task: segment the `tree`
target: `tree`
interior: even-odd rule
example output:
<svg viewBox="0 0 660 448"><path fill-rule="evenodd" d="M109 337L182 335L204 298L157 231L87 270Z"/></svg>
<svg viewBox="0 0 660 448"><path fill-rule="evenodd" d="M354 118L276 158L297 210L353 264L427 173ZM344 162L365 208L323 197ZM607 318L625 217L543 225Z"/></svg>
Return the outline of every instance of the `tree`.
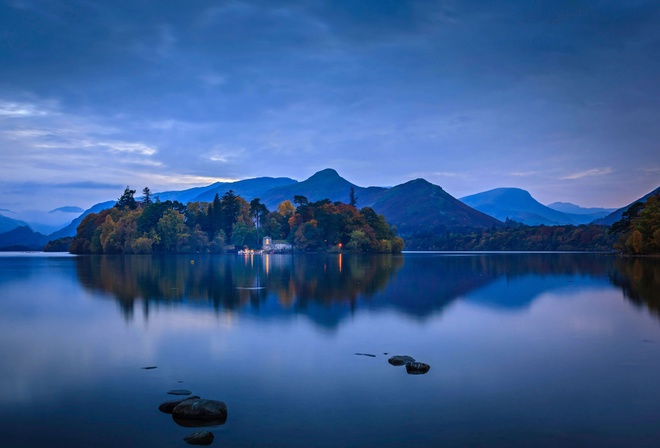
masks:
<svg viewBox="0 0 660 448"><path fill-rule="evenodd" d="M294 195L294 200L292 201L300 207L305 206L309 204L309 199L308 201L307 197L300 195Z"/></svg>
<svg viewBox="0 0 660 448"><path fill-rule="evenodd" d="M134 198L134 194L136 193L136 190L131 190L127 185L124 192L115 205L116 208L123 208L127 207L130 209L134 209L138 206Z"/></svg>
<svg viewBox="0 0 660 448"><path fill-rule="evenodd" d="M644 208L644 203L640 202L636 202L630 206L627 210L622 213L622 218L618 221L611 225L609 232L613 234L620 233L624 233L630 231L633 221L638 217L640 213Z"/></svg>
<svg viewBox="0 0 660 448"><path fill-rule="evenodd" d="M142 198L142 202L144 205L148 205L152 203L151 194L152 196L151 190L147 187L145 187L142 192L143 194Z"/></svg>
<svg viewBox="0 0 660 448"><path fill-rule="evenodd" d="M350 188L349 197L349 205L356 207L357 205L357 200L358 198L355 193L355 189L352 187Z"/></svg>
<svg viewBox="0 0 660 448"><path fill-rule="evenodd" d="M231 240L231 236L234 224L239 221L238 220L241 210L240 204L237 197L231 189L221 198L222 222L222 227L228 240Z"/></svg>
<svg viewBox="0 0 660 448"><path fill-rule="evenodd" d="M281 203L278 206L277 212L282 216L287 218L287 219L291 217L295 212L295 208L291 202L292 201L286 200Z"/></svg>
<svg viewBox="0 0 660 448"><path fill-rule="evenodd" d="M160 243L164 251L169 252L178 251L179 243L183 238L187 239L189 235L185 233L186 227L184 221L184 215L172 209L169 209L164 212L157 225L157 232L160 237Z"/></svg>
<svg viewBox="0 0 660 448"><path fill-rule="evenodd" d="M256 229L256 238L257 242L256 245L259 246L259 229L260 223L266 216L269 212L266 206L260 202L260 198L254 198L250 203L249 207L251 216L254 220Z"/></svg>
<svg viewBox="0 0 660 448"><path fill-rule="evenodd" d="M212 203L209 205L208 214L210 233L210 238L212 239L217 235L219 231L223 230L223 225L224 217L222 208L222 204L218 194L216 193Z"/></svg>

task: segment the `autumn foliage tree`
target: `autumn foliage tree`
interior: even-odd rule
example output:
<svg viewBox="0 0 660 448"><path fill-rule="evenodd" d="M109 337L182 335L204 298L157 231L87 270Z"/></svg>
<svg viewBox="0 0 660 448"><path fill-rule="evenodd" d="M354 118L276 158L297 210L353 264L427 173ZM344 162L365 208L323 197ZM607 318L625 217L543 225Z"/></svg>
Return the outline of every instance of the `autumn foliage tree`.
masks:
<svg viewBox="0 0 660 448"><path fill-rule="evenodd" d="M650 197L643 203L639 202L632 205L622 216L621 220L613 224L610 230L612 233L619 234L619 240L615 246L617 249L630 254L639 255L655 254L660 253L660 195L655 195Z"/></svg>

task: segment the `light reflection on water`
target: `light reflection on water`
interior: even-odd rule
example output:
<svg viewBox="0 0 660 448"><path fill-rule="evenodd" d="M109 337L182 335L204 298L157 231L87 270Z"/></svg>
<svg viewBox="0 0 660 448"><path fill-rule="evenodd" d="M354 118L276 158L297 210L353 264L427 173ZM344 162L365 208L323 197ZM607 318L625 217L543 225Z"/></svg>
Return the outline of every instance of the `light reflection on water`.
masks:
<svg viewBox="0 0 660 448"><path fill-rule="evenodd" d="M185 446L181 439L190 432L156 409L168 390L183 387L201 396L225 401L230 409L227 424L212 429L218 446L657 446L660 432L655 418L660 397L659 262L652 260L627 259L591 254L407 254L400 256L270 256L82 257L0 256L0 374L5 392L0 395L0 438L5 446ZM428 375L412 376L386 362L391 354L408 354L432 366Z"/></svg>

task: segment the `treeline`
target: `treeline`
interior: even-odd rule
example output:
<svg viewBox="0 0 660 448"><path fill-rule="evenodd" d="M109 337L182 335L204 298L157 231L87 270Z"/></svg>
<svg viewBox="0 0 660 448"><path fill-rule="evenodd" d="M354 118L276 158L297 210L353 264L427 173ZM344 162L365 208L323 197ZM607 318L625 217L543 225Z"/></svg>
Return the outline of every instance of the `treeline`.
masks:
<svg viewBox="0 0 660 448"><path fill-rule="evenodd" d="M358 211L354 206L327 200L311 203L303 196L293 197L297 207L287 200L279 205L277 211L270 212L256 197L249 203L231 190L221 197L217 194L212 202L191 202L185 205L177 201L154 201L148 188L144 188L141 202L134 198L135 191L127 187L113 208L87 215L78 226L76 235L70 243L69 252L78 254L218 253L226 250L229 245L239 248L258 249L264 236L287 241L298 251L323 251L344 249L357 252L399 253L403 248L403 241L382 217L368 207Z"/></svg>
<svg viewBox="0 0 660 448"><path fill-rule="evenodd" d="M607 226L587 225L575 226L571 225L561 226L528 226L508 221L504 227L485 229L476 229L454 232L447 230L440 232L419 232L406 237L406 247L410 250L432 250L449 251L453 250L474 251L612 251L617 237L608 232Z"/></svg>
<svg viewBox="0 0 660 448"><path fill-rule="evenodd" d="M660 195L655 195L648 198L644 203L638 202L630 206L622 215L622 219L612 225L610 229L611 234L618 235L618 239L613 247L618 250L628 254L641 255L656 254L660 253Z"/></svg>

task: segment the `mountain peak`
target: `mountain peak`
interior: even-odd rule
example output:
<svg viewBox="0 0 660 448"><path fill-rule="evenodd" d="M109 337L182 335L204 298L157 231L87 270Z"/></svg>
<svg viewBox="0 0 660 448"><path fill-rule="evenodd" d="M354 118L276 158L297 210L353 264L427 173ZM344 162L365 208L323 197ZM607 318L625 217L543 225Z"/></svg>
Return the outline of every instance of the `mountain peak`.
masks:
<svg viewBox="0 0 660 448"><path fill-rule="evenodd" d="M324 179L341 178L337 171L331 168L327 168L322 170L321 170L312 175L308 180L311 179Z"/></svg>

